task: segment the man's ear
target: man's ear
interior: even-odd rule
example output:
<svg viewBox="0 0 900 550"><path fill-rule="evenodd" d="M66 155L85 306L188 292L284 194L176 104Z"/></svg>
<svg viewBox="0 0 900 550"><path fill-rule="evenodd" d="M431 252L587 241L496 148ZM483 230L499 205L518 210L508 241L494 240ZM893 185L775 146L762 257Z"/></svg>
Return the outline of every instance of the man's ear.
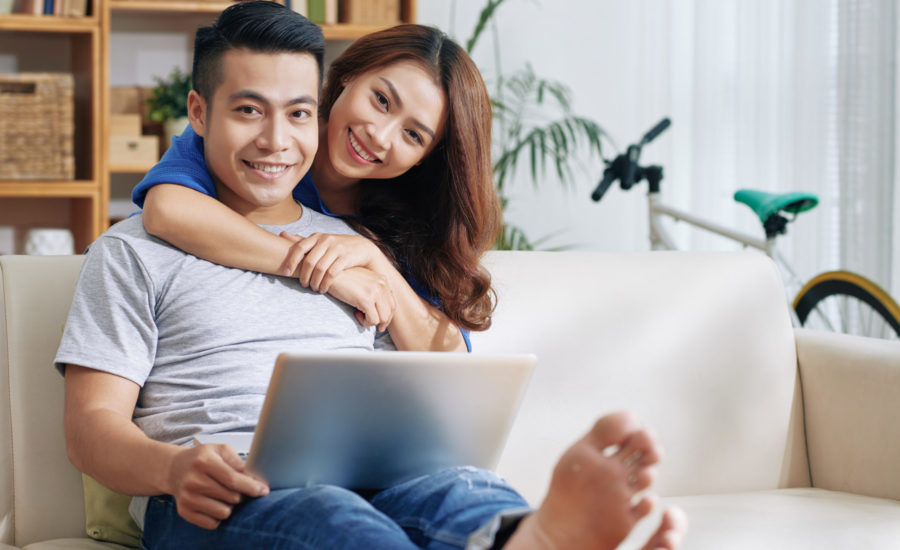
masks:
<svg viewBox="0 0 900 550"><path fill-rule="evenodd" d="M208 106L207 101L202 97L195 90L191 90L188 95L187 108L189 121L196 134L201 137L205 137L205 130Z"/></svg>

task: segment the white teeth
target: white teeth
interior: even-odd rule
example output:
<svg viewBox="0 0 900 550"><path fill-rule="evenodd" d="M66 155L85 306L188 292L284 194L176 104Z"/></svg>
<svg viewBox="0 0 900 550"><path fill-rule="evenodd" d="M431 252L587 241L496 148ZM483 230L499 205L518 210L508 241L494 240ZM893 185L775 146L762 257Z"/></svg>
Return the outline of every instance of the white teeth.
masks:
<svg viewBox="0 0 900 550"><path fill-rule="evenodd" d="M364 159L370 162L374 162L378 159L367 154L356 140L354 134L350 131L349 136L351 145L356 153Z"/></svg>
<svg viewBox="0 0 900 550"><path fill-rule="evenodd" d="M287 170L288 166L286 165L277 165L259 164L247 161L248 163L253 169L263 171L267 173L278 173Z"/></svg>

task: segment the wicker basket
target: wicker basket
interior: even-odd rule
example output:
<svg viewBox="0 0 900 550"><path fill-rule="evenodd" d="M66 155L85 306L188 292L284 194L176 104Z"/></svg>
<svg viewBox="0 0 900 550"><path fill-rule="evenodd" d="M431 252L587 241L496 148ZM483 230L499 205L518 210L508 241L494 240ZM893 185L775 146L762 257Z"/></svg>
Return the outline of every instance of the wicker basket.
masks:
<svg viewBox="0 0 900 550"><path fill-rule="evenodd" d="M0 180L38 179L43 180L73 180L75 171L73 148L74 120L73 79L72 74L42 73L21 73L17 74L0 74Z"/></svg>

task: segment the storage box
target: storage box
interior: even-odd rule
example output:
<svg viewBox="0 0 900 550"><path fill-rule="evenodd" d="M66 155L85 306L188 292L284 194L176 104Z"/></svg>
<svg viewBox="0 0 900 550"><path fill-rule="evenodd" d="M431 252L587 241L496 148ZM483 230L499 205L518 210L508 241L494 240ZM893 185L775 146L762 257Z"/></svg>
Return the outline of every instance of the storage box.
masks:
<svg viewBox="0 0 900 550"><path fill-rule="evenodd" d="M150 167L159 161L159 138L155 136L118 136L110 135L109 162L112 167Z"/></svg>
<svg viewBox="0 0 900 550"><path fill-rule="evenodd" d="M142 122L140 114L114 114L110 116L109 133L110 136L130 136L134 137L142 135L141 128Z"/></svg>
<svg viewBox="0 0 900 550"><path fill-rule="evenodd" d="M73 145L74 124L73 75L64 73L20 73L16 74L0 74L0 180L74 180L75 168Z"/></svg>
<svg viewBox="0 0 900 550"><path fill-rule="evenodd" d="M341 22L355 24L378 25L397 25L400 21L400 0L341 0L339 6L339 14Z"/></svg>

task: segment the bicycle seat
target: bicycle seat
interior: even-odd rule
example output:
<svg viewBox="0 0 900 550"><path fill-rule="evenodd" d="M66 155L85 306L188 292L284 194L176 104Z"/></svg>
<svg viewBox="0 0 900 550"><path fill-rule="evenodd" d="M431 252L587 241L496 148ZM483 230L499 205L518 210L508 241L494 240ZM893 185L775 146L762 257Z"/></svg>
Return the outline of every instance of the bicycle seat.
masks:
<svg viewBox="0 0 900 550"><path fill-rule="evenodd" d="M782 210L794 214L798 214L813 208L818 204L818 197L814 193L804 192L792 192L780 194L748 189L740 189L734 195L734 200L745 204L753 210L764 224L768 218Z"/></svg>

